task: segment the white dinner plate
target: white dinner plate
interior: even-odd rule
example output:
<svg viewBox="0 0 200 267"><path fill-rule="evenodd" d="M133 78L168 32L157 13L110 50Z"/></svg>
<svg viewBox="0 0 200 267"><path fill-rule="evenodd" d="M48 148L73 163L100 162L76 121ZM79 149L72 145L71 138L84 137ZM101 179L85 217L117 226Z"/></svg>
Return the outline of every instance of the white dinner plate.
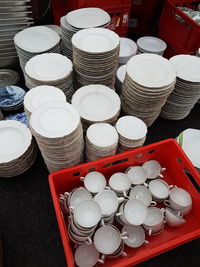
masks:
<svg viewBox="0 0 200 267"><path fill-rule="evenodd" d="M158 53L159 54L164 52L167 47L166 43L162 40L158 38L151 36L146 36L142 37L137 40L137 44L140 50L144 52Z"/></svg>

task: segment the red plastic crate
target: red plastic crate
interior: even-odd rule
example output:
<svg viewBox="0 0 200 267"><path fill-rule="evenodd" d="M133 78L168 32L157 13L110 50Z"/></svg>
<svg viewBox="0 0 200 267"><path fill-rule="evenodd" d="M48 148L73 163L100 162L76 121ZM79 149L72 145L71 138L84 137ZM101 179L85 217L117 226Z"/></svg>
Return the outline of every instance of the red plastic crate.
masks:
<svg viewBox="0 0 200 267"><path fill-rule="evenodd" d="M171 45L175 44L176 47L180 47L183 50L187 51L188 54L193 54L197 51L200 46L200 25L198 24L183 12L176 7L184 6L195 10L200 1L182 0L167 0L165 3L159 24L159 29L163 32L165 32L168 37L165 41Z"/></svg>
<svg viewBox="0 0 200 267"><path fill-rule="evenodd" d="M182 226L178 228L171 228L166 226L164 231L158 236L147 237L149 244L136 249L126 247L125 250L129 257L124 258L106 259L104 267L109 267L113 266L118 267L132 266L185 243L200 237L200 176L176 141L172 139L167 139L169 140L162 141L127 152L108 157L94 162L83 164L53 173L49 175L49 183L53 201L61 236L68 267L75 267L71 242L68 237L67 228L68 221L66 216L62 212L59 202L59 195L81 185L80 176L84 176L90 171L96 170L103 173L107 179L115 172L123 172L128 167L132 165L139 165L150 159L154 159L159 161L163 167L168 168L164 173L164 179L170 184L175 184L185 189L191 194L193 201L193 208L191 212L186 218L187 222ZM189 172L191 176L190 179L186 172Z"/></svg>

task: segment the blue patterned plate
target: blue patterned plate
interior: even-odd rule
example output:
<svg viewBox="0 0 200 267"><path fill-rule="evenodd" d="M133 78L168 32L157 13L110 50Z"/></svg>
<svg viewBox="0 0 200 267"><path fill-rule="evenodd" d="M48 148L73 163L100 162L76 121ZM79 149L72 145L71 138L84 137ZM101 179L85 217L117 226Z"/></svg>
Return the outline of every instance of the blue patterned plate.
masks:
<svg viewBox="0 0 200 267"><path fill-rule="evenodd" d="M0 108L4 109L16 106L23 102L24 98L24 97L26 93L23 89L17 86L5 86L0 88Z"/></svg>
<svg viewBox="0 0 200 267"><path fill-rule="evenodd" d="M26 125L27 126L29 126L28 120L26 115L25 112L21 112L23 113L18 113L13 115L9 115L5 117L5 120L14 120L19 121Z"/></svg>

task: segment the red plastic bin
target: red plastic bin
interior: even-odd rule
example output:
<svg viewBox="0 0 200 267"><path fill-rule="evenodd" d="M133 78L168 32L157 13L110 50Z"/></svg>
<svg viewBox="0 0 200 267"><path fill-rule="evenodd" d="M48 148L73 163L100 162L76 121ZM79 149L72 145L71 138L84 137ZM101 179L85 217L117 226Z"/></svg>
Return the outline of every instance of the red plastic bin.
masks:
<svg viewBox="0 0 200 267"><path fill-rule="evenodd" d="M164 40L171 45L174 43L176 47L180 47L183 50L187 51L188 54L193 54L197 51L200 46L200 25L196 23L193 19L188 16L183 12L176 7L184 6L195 10L200 1L182 0L166 0L161 17L159 23L159 28L161 31L166 33L169 37Z"/></svg>
<svg viewBox="0 0 200 267"><path fill-rule="evenodd" d="M200 176L176 141L172 139L162 141L127 152L104 158L97 161L79 165L56 172L49 175L49 183L53 201L61 236L68 267L75 267L72 245L68 237L67 228L68 221L66 216L62 212L59 202L59 195L81 185L80 176L84 176L89 172L94 170L102 172L106 176L107 180L113 173L121 171L123 172L126 168L132 165L139 165L148 160L153 159L158 160L162 166L168 168L164 173L164 179L170 184L175 184L185 189L191 194L193 201L193 208L190 214L186 218L187 222L182 226L178 228L171 228L166 226L164 231L158 236L147 237L150 243L148 245L135 249L133 254L133 249L126 247L125 250L129 257L124 258L106 259L104 267L119 267L132 266L185 243L200 237ZM186 173L189 172L190 176Z"/></svg>

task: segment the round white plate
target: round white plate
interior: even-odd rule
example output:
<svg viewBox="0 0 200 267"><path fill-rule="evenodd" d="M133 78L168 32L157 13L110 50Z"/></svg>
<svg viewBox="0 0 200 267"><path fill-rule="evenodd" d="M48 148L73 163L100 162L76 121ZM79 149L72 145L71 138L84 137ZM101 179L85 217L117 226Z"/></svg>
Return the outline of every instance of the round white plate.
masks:
<svg viewBox="0 0 200 267"><path fill-rule="evenodd" d="M110 30L102 28L90 28L92 29L87 29L81 30L74 34L72 38L72 44L77 48L85 52L92 53L101 53L108 52L112 50L116 49L119 44L119 37L117 34Z"/></svg>
<svg viewBox="0 0 200 267"><path fill-rule="evenodd" d="M27 63L25 67L25 70L26 74L32 78L41 81L52 81L61 79L65 77L71 73L73 68L72 62L66 57L62 55L55 53L45 53L47 54L38 55L30 59Z"/></svg>
<svg viewBox="0 0 200 267"><path fill-rule="evenodd" d="M24 105L27 110L31 113L39 106L45 103L55 101L62 101L66 102L66 97L64 93L59 88L52 86L45 85L43 86L39 86L35 87L26 93L24 100Z"/></svg>
<svg viewBox="0 0 200 267"><path fill-rule="evenodd" d="M113 90L106 86L102 85L87 85L89 86L84 86L77 90L73 96L72 99L72 104L78 111L81 117L87 120L92 121L102 121L107 120L113 117L119 112L120 108L120 99L118 95Z"/></svg>
<svg viewBox="0 0 200 267"><path fill-rule="evenodd" d="M121 37L120 40L120 50L119 57L122 58L126 57L130 57L137 54L137 44L132 40L128 38Z"/></svg>
<svg viewBox="0 0 200 267"><path fill-rule="evenodd" d="M82 29L86 28L99 27L110 22L110 15L105 11L99 8L84 8L80 9L74 10L68 13L65 17L66 21L74 27L77 28Z"/></svg>
<svg viewBox="0 0 200 267"><path fill-rule="evenodd" d="M87 132L86 134L89 141L93 144L100 147L106 147L114 145L117 141L118 143L118 134L114 127L111 125L107 123L94 123L96 124L92 124L87 130Z"/></svg>
<svg viewBox="0 0 200 267"><path fill-rule="evenodd" d="M56 101L54 102L46 103L40 106L34 111L33 112L30 118L30 125L36 133L42 136L52 138L56 138L63 137L71 133L77 128L80 121L80 117L78 113L74 107L71 104L60 101Z"/></svg>
<svg viewBox="0 0 200 267"><path fill-rule="evenodd" d="M128 61L127 66L127 72L131 79L140 85L147 87L154 88L167 86L171 84L175 81L176 77L176 72L174 67L173 64L166 59L161 56L154 54L147 54L143 53L145 54L140 54L133 57Z"/></svg>
<svg viewBox="0 0 200 267"><path fill-rule="evenodd" d="M157 53L161 53L165 50L167 46L165 42L162 40L158 38L151 36L146 36L142 37L137 40L137 44L139 48L143 51Z"/></svg>
<svg viewBox="0 0 200 267"><path fill-rule="evenodd" d="M117 122L115 127L116 127L118 133L122 136L128 139L133 140L137 140L145 137L147 133L147 127L145 123L143 121L136 117L132 116L123 116L125 117L121 117Z"/></svg>
<svg viewBox="0 0 200 267"><path fill-rule="evenodd" d="M0 163L5 163L14 160L18 158L25 153L31 144L32 136L31 132L28 127L23 124L20 122L12 120L8 120L10 121L0 121Z"/></svg>
<svg viewBox="0 0 200 267"><path fill-rule="evenodd" d="M125 65L127 64L123 65L118 68L116 73L117 77L122 84L125 78L127 65Z"/></svg>
<svg viewBox="0 0 200 267"><path fill-rule="evenodd" d="M200 58L195 56L187 55L177 55L171 58L170 57L170 61L174 66L177 72L177 76L182 79L187 81L194 82L200 82Z"/></svg>
<svg viewBox="0 0 200 267"><path fill-rule="evenodd" d="M14 40L15 44L25 51L32 53L44 52L47 51L52 48L60 42L60 38L58 34L53 30L44 26L35 26L26 29L20 32L15 35Z"/></svg>

